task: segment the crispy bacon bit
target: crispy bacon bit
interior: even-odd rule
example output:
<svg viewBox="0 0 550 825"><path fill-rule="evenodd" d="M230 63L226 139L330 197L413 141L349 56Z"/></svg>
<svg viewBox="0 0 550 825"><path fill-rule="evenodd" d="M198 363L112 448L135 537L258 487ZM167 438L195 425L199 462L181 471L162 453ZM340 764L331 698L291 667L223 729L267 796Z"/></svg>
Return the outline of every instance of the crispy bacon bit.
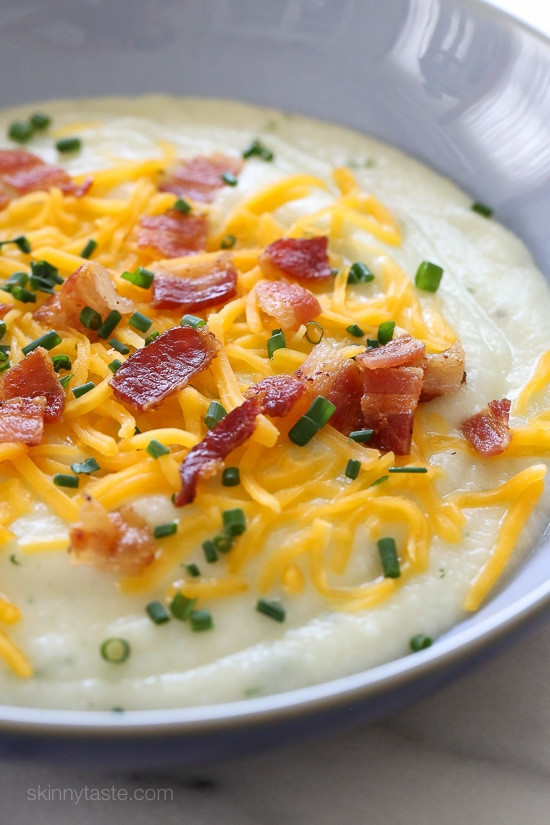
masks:
<svg viewBox="0 0 550 825"><path fill-rule="evenodd" d="M354 359L347 357L342 350L336 348L325 342L316 345L296 373L297 377L303 379L312 395L322 395L336 406L336 410L330 420L330 424L343 434L362 428L361 398L363 393L363 383L360 371Z"/></svg>
<svg viewBox="0 0 550 825"><path fill-rule="evenodd" d="M69 552L74 560L101 570L105 570L117 574L129 575L138 573L153 561L156 549L152 530L146 521L129 504L109 513L100 502L87 496L80 512L80 521L70 531L70 543Z"/></svg>
<svg viewBox="0 0 550 825"><path fill-rule="evenodd" d="M178 309L184 312L199 311L209 307L225 303L236 295L237 289L237 272L227 261L219 260L212 262L200 262L181 267L177 274L170 274L156 269L153 284L153 295L152 306L159 309Z"/></svg>
<svg viewBox="0 0 550 825"><path fill-rule="evenodd" d="M316 236L311 238L283 238L275 241L266 247L259 260L259 265L266 276L272 278L289 277L302 282L312 283L325 281L333 278L328 256L328 236Z"/></svg>
<svg viewBox="0 0 550 825"><path fill-rule="evenodd" d="M208 230L207 216L201 215L186 214L172 209L160 215L146 216L141 219L138 234L138 247L151 247L166 257L170 258L181 257L206 249L206 245Z"/></svg>
<svg viewBox="0 0 550 825"><path fill-rule="evenodd" d="M185 327L175 327L168 330L147 346L134 352L119 368L110 382L114 395L135 411L143 411L156 406L168 396L184 388L191 378L206 368L217 354L220 344L213 334L207 331Z"/></svg>
<svg viewBox="0 0 550 825"><path fill-rule="evenodd" d="M485 408L464 421L461 427L461 432L476 451L484 457L488 457L501 454L510 443L511 437L509 426L509 415L511 402L505 398L500 401L496 400L491 401Z"/></svg>
<svg viewBox="0 0 550 825"><path fill-rule="evenodd" d="M25 443L30 446L40 444L42 440L46 402L45 397L27 398L18 397L0 401L0 443L9 442Z"/></svg>
<svg viewBox="0 0 550 825"><path fill-rule="evenodd" d="M108 271L102 264L92 261L87 261L66 279L59 291L49 298L39 309L34 312L34 318L44 323L52 324L60 329L69 328L80 330L85 329L80 321L80 313L85 306L89 306L95 310L104 318L113 310L117 310L123 315L131 313L134 308L133 302L118 295Z"/></svg>
<svg viewBox="0 0 550 825"><path fill-rule="evenodd" d="M392 451L398 455L406 455L410 453L413 425L414 413L419 400L422 385L423 371L421 367L399 366L401 367L384 367L376 369L364 369L363 374L364 393L361 402L363 418L363 427L374 431L369 445L384 451Z"/></svg>
<svg viewBox="0 0 550 825"><path fill-rule="evenodd" d="M4 206L13 198L34 191L45 191L57 186L65 195L72 195L78 198L86 194L92 183L91 178L78 185L73 181L65 170L52 164L47 163L37 156L25 150L17 149L13 150L0 150L0 207Z"/></svg>
<svg viewBox="0 0 550 825"><path fill-rule="evenodd" d="M265 379L247 390L247 397L242 405L233 409L196 445L189 451L180 468L182 487L175 500L176 507L190 503L194 499L199 478L206 478L215 473L221 463L232 451L246 442L255 430L257 416L263 412L276 417L286 415L304 392L304 386L302 382L290 376L279 375Z"/></svg>
<svg viewBox="0 0 550 825"><path fill-rule="evenodd" d="M8 304L0 303L0 318L3 318L12 308L13 310L13 305Z"/></svg>
<svg viewBox="0 0 550 825"><path fill-rule="evenodd" d="M181 197L207 203L212 202L217 192L225 184L221 176L227 172L237 176L242 169L242 160L218 153L211 156L199 156L182 161L160 185L159 190L171 192Z"/></svg>
<svg viewBox="0 0 550 825"><path fill-rule="evenodd" d="M39 346L18 363L8 369L2 376L0 380L0 401L17 398L29 399L44 398L44 411L43 416L45 421L56 421L62 418L65 402L65 394L53 367L53 363L46 350Z"/></svg>
<svg viewBox="0 0 550 825"><path fill-rule="evenodd" d="M424 376L420 401L428 401L436 397L448 395L458 391L465 379L465 354L462 345L458 341L441 353L427 355L423 364Z"/></svg>
<svg viewBox="0 0 550 825"><path fill-rule="evenodd" d="M421 366L424 360L425 352L425 345L419 340L408 335L393 339L384 345L367 351L357 356L358 363L360 363L361 368L368 369L388 368L404 366Z"/></svg>
<svg viewBox="0 0 550 825"><path fill-rule="evenodd" d="M258 304L261 310L274 319L282 328L297 329L301 324L305 324L319 315L322 310L320 303L314 295L307 289L298 284L293 284L283 280L276 281L260 281L256 287L256 293Z"/></svg>

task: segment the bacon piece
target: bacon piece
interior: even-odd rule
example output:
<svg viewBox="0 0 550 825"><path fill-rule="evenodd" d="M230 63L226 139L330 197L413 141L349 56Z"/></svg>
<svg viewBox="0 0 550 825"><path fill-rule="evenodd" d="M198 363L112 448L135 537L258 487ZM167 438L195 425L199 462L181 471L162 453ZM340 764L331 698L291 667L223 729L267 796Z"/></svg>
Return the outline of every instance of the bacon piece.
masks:
<svg viewBox="0 0 550 825"><path fill-rule="evenodd" d="M15 397L0 402L0 443L9 442L25 443L30 446L40 444L42 440L46 405L46 399L42 397L28 398Z"/></svg>
<svg viewBox="0 0 550 825"><path fill-rule="evenodd" d="M25 150L17 149L13 150L0 150L0 205L4 205L13 198L34 191L45 191L57 186L65 195L72 195L78 198L83 196L88 190L92 183L92 178L88 179L81 184L76 184L71 178L66 171L59 167L45 162L39 157Z"/></svg>
<svg viewBox="0 0 550 825"><path fill-rule="evenodd" d="M465 420L461 426L461 432L476 451L484 457L499 455L504 451L510 442L511 436L509 425L509 415L511 402L505 398L499 401L494 399L482 410Z"/></svg>
<svg viewBox="0 0 550 825"><path fill-rule="evenodd" d="M423 365L424 375L420 402L429 401L436 397L448 395L458 391L465 379L465 354L462 345L458 341L441 353L427 354Z"/></svg>
<svg viewBox="0 0 550 825"><path fill-rule="evenodd" d="M227 261L219 260L212 262L197 262L184 267L176 274L168 274L163 271L155 270L155 277L153 283L153 297L151 305L159 309L178 309L183 312L198 311L213 306L225 303L237 294L237 272Z"/></svg>
<svg viewBox="0 0 550 825"><path fill-rule="evenodd" d="M259 264L266 277L277 278L284 276L303 282L312 283L325 281L333 278L328 256L328 236L316 236L311 238L282 238L275 241L266 247L259 260Z"/></svg>
<svg viewBox="0 0 550 825"><path fill-rule="evenodd" d="M240 159L217 153L211 156L198 156L182 161L159 186L159 190L171 192L183 198L189 198L195 201L209 203L213 201L217 191L225 185L221 175L227 172L236 176L241 170L243 164Z"/></svg>
<svg viewBox="0 0 550 825"><path fill-rule="evenodd" d="M207 216L201 215L186 214L172 209L160 215L146 216L141 219L138 231L138 247L151 247L166 257L172 258L185 256L206 249L206 245L208 230Z"/></svg>
<svg viewBox="0 0 550 825"><path fill-rule="evenodd" d="M296 373L297 377L304 380L310 393L315 396L322 395L335 405L336 409L330 420L331 426L345 434L362 427L361 399L363 392L363 383L361 373L354 359L347 357L341 349L336 348L325 342L320 342L313 349Z"/></svg>
<svg viewBox="0 0 550 825"><path fill-rule="evenodd" d="M127 575L139 573L154 560L156 549L152 530L146 521L129 504L114 511L107 511L100 502L88 496L80 509L80 522L72 527L69 534L70 540L69 552L74 560L101 570L106 570L113 573Z"/></svg>
<svg viewBox="0 0 550 825"><path fill-rule="evenodd" d="M419 340L408 335L393 339L382 346L371 349L356 356L361 368L368 369L388 368L404 366L420 366L424 363L425 351L425 345Z"/></svg>
<svg viewBox="0 0 550 825"><path fill-rule="evenodd" d="M3 318L12 308L13 310L13 305L8 304L0 303L0 318Z"/></svg>
<svg viewBox="0 0 550 825"><path fill-rule="evenodd" d="M18 363L8 369L0 379L0 400L19 398L28 399L43 398L45 407L43 416L45 421L56 421L61 419L65 405L65 394L47 351L41 347L37 347Z"/></svg>
<svg viewBox="0 0 550 825"><path fill-rule="evenodd" d="M304 392L304 383L290 376L279 375L265 379L247 390L247 397L242 405L233 409L196 445L189 451L180 468L182 488L175 499L176 506L182 506L193 501L196 493L196 486L199 479L208 477L215 473L220 464L232 451L246 442L255 431L257 415L264 413L274 416L285 416Z"/></svg>
<svg viewBox="0 0 550 825"><path fill-rule="evenodd" d="M184 388L192 378L206 368L217 354L220 344L213 334L207 331L180 326L168 330L147 346L134 352L119 368L109 383L116 397L136 411L143 411L156 406L168 396Z"/></svg>
<svg viewBox="0 0 550 825"><path fill-rule="evenodd" d="M322 309L316 297L307 289L298 284L293 284L283 280L276 281L260 281L256 287L256 293L258 304L261 310L274 319L282 328L297 329L301 324L305 324L320 314Z"/></svg>
<svg viewBox="0 0 550 825"><path fill-rule="evenodd" d="M87 261L66 279L60 290L43 303L41 307L33 313L33 317L41 322L53 325L61 329L71 328L79 330L85 329L80 320L80 313L85 306L89 306L95 310L104 318L113 310L118 310L122 315L131 313L134 308L133 302L118 295L108 271L102 264L92 261Z"/></svg>
<svg viewBox="0 0 550 825"><path fill-rule="evenodd" d="M361 400L361 406L363 417L363 429L373 429L373 436L368 445L376 447L383 451L392 451L398 455L406 455L410 453L413 425L414 413L419 400L422 385L423 371L421 367L399 366L401 367L384 367L376 369L365 369L363 373L364 394Z"/></svg>

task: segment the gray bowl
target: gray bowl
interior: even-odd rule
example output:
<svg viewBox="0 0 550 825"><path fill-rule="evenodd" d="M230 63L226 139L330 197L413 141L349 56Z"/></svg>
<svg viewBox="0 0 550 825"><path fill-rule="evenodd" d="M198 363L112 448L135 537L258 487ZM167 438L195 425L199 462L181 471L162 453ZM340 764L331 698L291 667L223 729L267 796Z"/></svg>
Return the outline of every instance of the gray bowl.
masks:
<svg viewBox="0 0 550 825"><path fill-rule="evenodd" d="M550 131L550 42L483 3L461 0L262 0L101 0L95 3L70 0L3 0L0 12L0 51L3 73L2 106L74 96L128 95L158 92L237 99L322 118L369 133L408 152L454 180L477 200L492 203L497 218L524 239L544 273L550 278ZM301 690L258 699L193 709L113 713L48 711L0 707L0 756L147 767L219 758L374 719L435 688L488 655L544 613L550 603L550 544L543 540L521 568L477 614L450 631L427 650L353 676Z"/></svg>

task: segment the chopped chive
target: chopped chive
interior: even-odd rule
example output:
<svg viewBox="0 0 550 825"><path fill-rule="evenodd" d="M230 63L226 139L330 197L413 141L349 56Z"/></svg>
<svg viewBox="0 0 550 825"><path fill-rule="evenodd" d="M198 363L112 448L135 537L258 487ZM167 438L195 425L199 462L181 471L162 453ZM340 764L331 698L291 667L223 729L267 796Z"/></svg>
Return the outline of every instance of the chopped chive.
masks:
<svg viewBox="0 0 550 825"><path fill-rule="evenodd" d="M274 156L273 152L257 139L254 139L242 153L242 158L247 159L251 157L258 157L264 161L269 162L273 160Z"/></svg>
<svg viewBox="0 0 550 825"><path fill-rule="evenodd" d="M109 313L97 330L98 337L104 339L108 338L122 319L121 313L116 309L109 312Z"/></svg>
<svg viewBox="0 0 550 825"><path fill-rule="evenodd" d="M261 613L279 622L283 622L285 618L285 610L278 602L261 598L256 602L256 610Z"/></svg>
<svg viewBox="0 0 550 825"><path fill-rule="evenodd" d="M115 338L109 339L109 344L116 350L121 354L127 354L131 351L128 346Z"/></svg>
<svg viewBox="0 0 550 825"><path fill-rule="evenodd" d="M212 543L216 551L222 553L228 553L232 549L234 542L234 538L230 535L225 533L217 535L213 538Z"/></svg>
<svg viewBox="0 0 550 825"><path fill-rule="evenodd" d="M306 323L306 329L305 336L307 341L312 344L316 345L321 342L321 341L324 336L324 329L320 323L314 321L310 321Z"/></svg>
<svg viewBox="0 0 550 825"><path fill-rule="evenodd" d="M90 381L76 387L72 390L75 398L78 398L94 389L95 385L93 381Z"/></svg>
<svg viewBox="0 0 550 825"><path fill-rule="evenodd" d="M151 456L156 459L163 455L166 455L170 453L170 449L166 446L156 439L152 439L148 444L146 448L147 453Z"/></svg>
<svg viewBox="0 0 550 825"><path fill-rule="evenodd" d="M395 321L387 321L381 323L378 328L377 338L380 345L383 345L388 343L392 340L395 328Z"/></svg>
<svg viewBox="0 0 550 825"><path fill-rule="evenodd" d="M59 381L61 385L64 389L66 389L71 380L74 376L74 374L70 374L60 378Z"/></svg>
<svg viewBox="0 0 550 825"><path fill-rule="evenodd" d="M226 234L222 239L220 243L220 248L225 250L233 248L235 246L237 239L234 234Z"/></svg>
<svg viewBox="0 0 550 825"><path fill-rule="evenodd" d="M109 370L114 373L122 366L122 362L117 358L114 358L108 365Z"/></svg>
<svg viewBox="0 0 550 825"><path fill-rule="evenodd" d="M46 129L51 123L51 118L47 115L43 113L39 112L35 112L30 116L29 121L30 124L34 130L39 131Z"/></svg>
<svg viewBox="0 0 550 825"><path fill-rule="evenodd" d="M213 628L213 619L211 613L206 609L202 609L198 610L193 610L190 615L190 624L193 631L199 632Z"/></svg>
<svg viewBox="0 0 550 825"><path fill-rule="evenodd" d="M22 252L27 253L31 253L31 245L28 239L23 234L14 238L5 240L0 242L0 247L9 244L13 244L17 246Z"/></svg>
<svg viewBox="0 0 550 825"><path fill-rule="evenodd" d="M346 332L355 337L364 337L365 333L357 324L353 323L346 327Z"/></svg>
<svg viewBox="0 0 550 825"><path fill-rule="evenodd" d="M82 146L82 142L80 138L74 137L59 139L55 144L57 151L63 153L75 152L80 150Z"/></svg>
<svg viewBox="0 0 550 825"><path fill-rule="evenodd" d="M377 486L389 479L389 475L383 475L372 481L370 485L372 487Z"/></svg>
<svg viewBox="0 0 550 825"><path fill-rule="evenodd" d="M433 642L431 637L422 633L418 633L411 638L409 642L409 646L412 652L417 652L427 648L431 646Z"/></svg>
<svg viewBox="0 0 550 825"><path fill-rule="evenodd" d="M173 205L173 208L182 213L187 214L192 211L192 207L190 203L186 199L179 197Z"/></svg>
<svg viewBox="0 0 550 825"><path fill-rule="evenodd" d="M129 325L142 332L147 332L151 326L153 322L149 317L138 311L134 311L128 320Z"/></svg>
<svg viewBox="0 0 550 825"><path fill-rule="evenodd" d="M492 217L493 211L490 207L481 202L475 201L471 206L471 210L487 218Z"/></svg>
<svg viewBox="0 0 550 825"><path fill-rule="evenodd" d="M97 247L98 243L93 239L89 239L85 246L83 248L80 253L80 257L87 259L91 256Z"/></svg>
<svg viewBox="0 0 550 825"><path fill-rule="evenodd" d="M401 467L389 467L388 470L389 473L404 473L419 474L428 472L428 468L419 466L403 466Z"/></svg>
<svg viewBox="0 0 550 825"><path fill-rule="evenodd" d="M167 609L163 603L157 600L148 603L145 609L150 619L156 624L164 624L170 620L170 615Z"/></svg>
<svg viewBox="0 0 550 825"><path fill-rule="evenodd" d="M49 294L54 294L54 285L48 280L43 279L38 277L33 274L29 280L29 287L34 291L40 291Z"/></svg>
<svg viewBox="0 0 550 825"><path fill-rule="evenodd" d="M100 469L100 466L97 461L94 457L90 457L81 462L76 462L70 465L72 470L75 474L89 474Z"/></svg>
<svg viewBox="0 0 550 825"><path fill-rule="evenodd" d="M186 621L189 617L192 610L193 610L197 600L196 598L191 598L178 591L174 596L170 604L170 611L174 617L182 621Z"/></svg>
<svg viewBox="0 0 550 825"><path fill-rule="evenodd" d="M225 184L229 186L236 186L238 182L237 178L234 174L228 171L222 173L220 177Z"/></svg>
<svg viewBox="0 0 550 825"><path fill-rule="evenodd" d="M246 522L244 513L241 508L232 508L222 512L222 516L224 531L230 536L234 537L243 534L246 528Z"/></svg>
<svg viewBox="0 0 550 825"><path fill-rule="evenodd" d="M60 473L56 473L53 477L53 483L57 486L62 487L73 488L77 488L79 485L79 480L77 476L68 474Z"/></svg>
<svg viewBox="0 0 550 825"><path fill-rule="evenodd" d="M16 285L11 289L11 293L15 299L23 303L36 302L36 295L25 288Z"/></svg>
<svg viewBox="0 0 550 825"><path fill-rule="evenodd" d="M21 286L23 287L27 285L29 278L28 273L21 271L17 271L19 272L12 273L5 283L2 289L7 292L11 292L14 286Z"/></svg>
<svg viewBox="0 0 550 825"><path fill-rule="evenodd" d="M206 561L209 563L215 563L218 559L218 553L216 548L212 540L206 540L202 543L202 547L205 557Z"/></svg>
<svg viewBox="0 0 550 825"><path fill-rule="evenodd" d="M349 432L349 438L358 443L365 443L369 441L372 437L374 431L371 429L364 429L360 430Z"/></svg>
<svg viewBox="0 0 550 825"><path fill-rule="evenodd" d="M345 476L353 480L357 478L361 467L361 462L356 459L349 459L346 466L345 472Z"/></svg>
<svg viewBox="0 0 550 825"><path fill-rule="evenodd" d="M11 555L10 553L9 559L10 563L15 564L13 565L20 566L21 564L21 562L19 561L14 553L12 553Z"/></svg>
<svg viewBox="0 0 550 825"><path fill-rule="evenodd" d="M188 326L196 329L206 325L206 321L200 317L189 314L185 314L182 318L180 322L180 326Z"/></svg>
<svg viewBox="0 0 550 825"><path fill-rule="evenodd" d="M41 260L37 261L33 261L30 263L32 274L39 278L52 283L53 284L64 284L64 279L59 274L58 269L47 261L45 260Z"/></svg>
<svg viewBox="0 0 550 825"><path fill-rule="evenodd" d="M25 143L29 141L33 134L34 130L30 122L20 121L13 121L8 128L8 137L13 141L19 143Z"/></svg>
<svg viewBox="0 0 550 825"><path fill-rule="evenodd" d="M100 329L102 323L101 315L90 306L85 306L80 313L80 321L85 328L95 331Z"/></svg>
<svg viewBox="0 0 550 825"><path fill-rule="evenodd" d="M5 335L7 330L7 326L6 322L2 321L0 321L0 340Z"/></svg>
<svg viewBox="0 0 550 825"><path fill-rule="evenodd" d="M420 289L435 293L439 287L443 273L443 268L436 264L425 260L419 266L415 276L415 286Z"/></svg>
<svg viewBox="0 0 550 825"><path fill-rule="evenodd" d="M150 288L154 280L154 272L150 271L143 267L138 267L134 272L128 271L123 272L120 277L123 279L128 281L134 285L144 289Z"/></svg>
<svg viewBox="0 0 550 825"><path fill-rule="evenodd" d="M365 283L372 281L375 277L374 275L367 265L361 262L355 262L350 267L348 273L348 278L347 280L348 284Z"/></svg>
<svg viewBox="0 0 550 825"><path fill-rule="evenodd" d="M216 400L211 401L204 418L205 424L209 430L213 429L227 414L227 412L221 403Z"/></svg>
<svg viewBox="0 0 550 825"><path fill-rule="evenodd" d="M185 565L187 573L191 576L191 577L196 578L200 576L200 570L196 564L194 563L189 563Z"/></svg>
<svg viewBox="0 0 550 825"><path fill-rule="evenodd" d="M4 372L5 371L10 368L11 365L8 359L6 357L6 360L4 360L0 361L0 373Z"/></svg>
<svg viewBox="0 0 550 825"><path fill-rule="evenodd" d="M286 346L285 336L281 329L273 330L271 335L267 342L267 350L269 358L273 358L274 352L279 349L287 347Z"/></svg>
<svg viewBox="0 0 550 825"><path fill-rule="evenodd" d="M128 659L131 650L130 645L127 640L119 637L112 637L105 640L100 647L100 653L103 659L108 662L117 664L122 663Z"/></svg>
<svg viewBox="0 0 550 825"><path fill-rule="evenodd" d="M55 372L59 372L61 370L67 370L71 369L72 364L69 358L66 354L61 354L52 356L52 361Z"/></svg>
<svg viewBox="0 0 550 825"><path fill-rule="evenodd" d="M233 466L231 467L227 467L223 470L222 477L222 485L230 487L240 485L240 472L238 467Z"/></svg>
<svg viewBox="0 0 550 825"><path fill-rule="evenodd" d="M367 343L367 350L374 349L378 348L380 346L379 341L375 339L371 339L367 338L366 345Z"/></svg>
<svg viewBox="0 0 550 825"><path fill-rule="evenodd" d="M147 335L144 341L145 346L147 346L157 339L160 335L160 332L157 330L153 331Z"/></svg>
<svg viewBox="0 0 550 825"><path fill-rule="evenodd" d="M299 446L305 446L328 421L336 409L335 405L322 396L317 396L305 415L298 419L290 430L288 434L291 441Z"/></svg>
<svg viewBox="0 0 550 825"><path fill-rule="evenodd" d="M166 537L177 533L178 525L176 521L170 521L172 522L163 523L155 526L153 530L153 534L155 539Z"/></svg>
<svg viewBox="0 0 550 825"><path fill-rule="evenodd" d="M319 395L315 399L307 411L306 415L316 424L318 429L320 429L327 423L334 413L336 409L335 405L323 396Z"/></svg>
<svg viewBox="0 0 550 825"><path fill-rule="evenodd" d="M400 575L400 569L395 540L391 537L385 537L378 540L377 544L385 578L398 578Z"/></svg>
<svg viewBox="0 0 550 825"><path fill-rule="evenodd" d="M23 355L26 355L38 347L42 347L48 350L50 350L61 343L61 338L55 330L50 330L29 343L22 348Z"/></svg>

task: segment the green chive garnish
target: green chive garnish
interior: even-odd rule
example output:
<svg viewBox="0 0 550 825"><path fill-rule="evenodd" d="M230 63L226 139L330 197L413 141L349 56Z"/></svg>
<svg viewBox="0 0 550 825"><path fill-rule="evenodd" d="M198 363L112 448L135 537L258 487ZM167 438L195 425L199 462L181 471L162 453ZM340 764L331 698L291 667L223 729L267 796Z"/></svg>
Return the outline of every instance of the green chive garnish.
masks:
<svg viewBox="0 0 550 825"><path fill-rule="evenodd" d="M170 604L170 611L174 617L182 621L186 621L189 617L192 610L193 610L197 600L196 598L190 598L178 591L174 596Z"/></svg>
<svg viewBox="0 0 550 825"><path fill-rule="evenodd" d="M71 369L72 364L69 358L66 354L61 354L52 356L52 361L55 372L59 372L61 369L66 370Z"/></svg>
<svg viewBox="0 0 550 825"><path fill-rule="evenodd" d="M180 212L184 214L188 214L192 209L191 205L186 199L179 197L173 205L173 208Z"/></svg>
<svg viewBox="0 0 550 825"><path fill-rule="evenodd" d="M121 274L121 278L126 280L136 286L146 289L150 287L154 280L154 272L153 272L142 267L138 267L134 272L126 271Z"/></svg>
<svg viewBox="0 0 550 825"><path fill-rule="evenodd" d="M153 530L153 534L155 538L163 538L168 536L173 535L177 532L178 527L177 522L173 521L171 522L163 523L155 526Z"/></svg>
<svg viewBox="0 0 550 825"><path fill-rule="evenodd" d="M358 443L365 443L369 441L372 437L374 431L371 429L364 429L360 430L349 432L349 438Z"/></svg>
<svg viewBox="0 0 550 825"><path fill-rule="evenodd" d="M81 462L76 462L70 465L73 473L78 474L89 474L100 469L100 466L97 461L94 457L90 457Z"/></svg>
<svg viewBox="0 0 550 825"><path fill-rule="evenodd" d="M74 374L70 374L60 378L59 381L61 385L64 389L66 389L71 380L74 376Z"/></svg>
<svg viewBox="0 0 550 825"><path fill-rule="evenodd" d="M58 333L51 329L50 331L42 335L22 348L22 351L25 356L38 347L42 347L49 350L60 344L62 340Z"/></svg>
<svg viewBox="0 0 550 825"><path fill-rule="evenodd" d="M163 603L157 600L148 603L145 609L150 619L156 624L164 624L170 620L170 615L167 609Z"/></svg>
<svg viewBox="0 0 550 825"><path fill-rule="evenodd" d="M54 284L64 284L64 279L59 274L58 269L47 261L45 260L31 261L31 270L33 275L42 280Z"/></svg>
<svg viewBox="0 0 550 825"><path fill-rule="evenodd" d="M151 326L153 322L149 317L138 311L134 311L128 320L129 325L142 332L147 332Z"/></svg>
<svg viewBox="0 0 550 825"><path fill-rule="evenodd" d="M415 276L415 286L420 289L434 293L436 292L439 287L443 273L443 268L438 265L428 261L423 261L420 265Z"/></svg>
<svg viewBox="0 0 550 825"><path fill-rule="evenodd" d="M419 466L403 466L401 467L389 467L388 470L389 473L404 473L419 474L428 472L428 468Z"/></svg>
<svg viewBox="0 0 550 825"><path fill-rule="evenodd" d="M75 398L78 398L94 389L95 385L93 381L90 381L76 387L72 390Z"/></svg>
<svg viewBox="0 0 550 825"><path fill-rule="evenodd" d="M375 277L374 275L367 265L361 262L355 262L350 266L347 280L348 284L366 283L372 281Z"/></svg>
<svg viewBox="0 0 550 825"><path fill-rule="evenodd" d="M327 399L322 396L318 396L308 410L293 426L289 431L289 439L299 446L305 446L328 421L336 409L335 405Z"/></svg>
<svg viewBox="0 0 550 825"><path fill-rule="evenodd" d="M231 234L227 234L227 235L223 237L220 243L220 248L225 250L230 249L234 247L237 239L235 235Z"/></svg>
<svg viewBox="0 0 550 825"><path fill-rule="evenodd" d="M94 239L90 239L83 248L80 253L80 257L88 259L93 253L97 247L98 243Z"/></svg>
<svg viewBox="0 0 550 825"><path fill-rule="evenodd" d="M196 564L194 563L189 563L185 565L187 572L191 577L196 578L200 576L200 570Z"/></svg>
<svg viewBox="0 0 550 825"><path fill-rule="evenodd" d="M221 403L214 399L210 404L204 418L205 424L209 430L213 429L227 414L227 412Z"/></svg>
<svg viewBox="0 0 550 825"><path fill-rule="evenodd" d="M213 619L210 611L204 609L199 610L193 610L190 615L190 620L191 630L199 632L213 628Z"/></svg>
<svg viewBox="0 0 550 825"><path fill-rule="evenodd" d="M240 485L240 473L238 467L232 466L224 469L222 475L222 485L230 487Z"/></svg>
<svg viewBox="0 0 550 825"><path fill-rule="evenodd" d="M355 337L364 337L365 333L358 325L354 323L346 327L346 331L351 335Z"/></svg>
<svg viewBox="0 0 550 825"><path fill-rule="evenodd" d="M279 622L283 622L285 618L285 610L278 602L261 598L256 602L256 610L261 613Z"/></svg>
<svg viewBox="0 0 550 825"><path fill-rule="evenodd" d="M25 143L29 141L33 134L34 130L30 122L20 121L13 121L8 128L8 137L13 141L19 143Z"/></svg>
<svg viewBox="0 0 550 825"><path fill-rule="evenodd" d="M151 456L156 459L163 455L166 455L170 453L170 449L166 446L156 439L152 439L148 444L146 448L147 453Z"/></svg>
<svg viewBox="0 0 550 825"><path fill-rule="evenodd" d="M79 480L77 476L68 474L58 473L53 476L53 483L57 486L71 488L78 488L79 484Z"/></svg>
<svg viewBox="0 0 550 825"><path fill-rule="evenodd" d="M361 466L361 462L356 459L349 459L346 466L345 473L346 477L352 479L356 479L359 473Z"/></svg>
<svg viewBox="0 0 550 825"><path fill-rule="evenodd" d="M125 639L118 637L112 637L105 640L100 647L100 653L103 659L110 663L122 663L128 659L131 650L130 645Z"/></svg>
<svg viewBox="0 0 550 825"><path fill-rule="evenodd" d="M27 254L31 252L31 245L25 235L21 235L11 239L7 239L3 241L0 241L0 248L5 245L12 244L16 245L21 251Z"/></svg>
<svg viewBox="0 0 550 825"><path fill-rule="evenodd" d="M80 321L85 328L95 331L100 329L102 323L101 315L90 306L85 306L80 313Z"/></svg>
<svg viewBox="0 0 550 825"><path fill-rule="evenodd" d="M80 138L73 137L71 138L64 138L56 141L55 145L58 152L64 153L75 152L80 150L82 146L82 142Z"/></svg>
<svg viewBox="0 0 550 825"><path fill-rule="evenodd" d="M160 335L160 333L158 330L154 330L146 336L144 343L146 347L147 346L157 339Z"/></svg>
<svg viewBox="0 0 550 825"><path fill-rule="evenodd" d="M258 157L263 160L269 162L273 160L274 156L273 152L266 147L258 139L254 139L246 149L242 153L243 160L252 157Z"/></svg>
<svg viewBox="0 0 550 825"><path fill-rule="evenodd" d="M202 548L205 556L206 561L209 563L215 563L218 559L218 553L213 541L209 540L205 540L202 544Z"/></svg>
<svg viewBox="0 0 550 825"><path fill-rule="evenodd" d="M234 538L230 535L224 533L214 537L212 543L216 552L223 553L228 553L232 549L234 542Z"/></svg>
<svg viewBox="0 0 550 825"><path fill-rule="evenodd" d="M370 487L374 487L379 485L389 479L389 475L386 474L379 477L372 482L371 481Z"/></svg>
<svg viewBox="0 0 550 825"><path fill-rule="evenodd" d="M316 345L321 342L321 341L324 336L324 329L320 323L314 321L310 321L306 323L306 329L305 336L307 341L312 344Z"/></svg>
<svg viewBox="0 0 550 825"><path fill-rule="evenodd" d="M11 290L13 297L17 300L23 303L34 302L36 301L36 295L23 287L18 286L14 286Z"/></svg>
<svg viewBox="0 0 550 825"><path fill-rule="evenodd" d="M231 186L236 186L238 182L237 177L232 173L228 171L222 173L220 177L225 184Z"/></svg>
<svg viewBox="0 0 550 825"><path fill-rule="evenodd" d="M7 326L6 322L2 321L0 321L0 340L5 335L7 330Z"/></svg>
<svg viewBox="0 0 550 825"><path fill-rule="evenodd" d="M37 112L31 115L29 119L30 124L34 130L39 131L47 129L51 122L51 118L47 115L43 113Z"/></svg>
<svg viewBox="0 0 550 825"><path fill-rule="evenodd" d="M377 338L380 345L383 345L388 343L392 340L395 328L395 321L387 321L380 324L378 328Z"/></svg>
<svg viewBox="0 0 550 825"><path fill-rule="evenodd" d="M398 578L400 575L400 569L395 540L391 537L385 537L378 540L377 545L385 578Z"/></svg>
<svg viewBox="0 0 550 825"><path fill-rule="evenodd" d="M98 337L104 339L108 338L122 319L121 313L117 310L111 310L97 330Z"/></svg>
<svg viewBox="0 0 550 825"><path fill-rule="evenodd" d="M3 286L2 290L7 292L11 292L15 286L20 286L24 287L27 285L29 278L28 273L21 271L19 272L12 273Z"/></svg>
<svg viewBox="0 0 550 825"><path fill-rule="evenodd" d="M427 648L432 645L432 638L422 633L420 633L415 635L410 639L409 644L411 651L416 652Z"/></svg>
<svg viewBox="0 0 550 825"><path fill-rule="evenodd" d="M130 351L129 347L117 339L114 338L109 339L109 344L116 350L121 354L128 354Z"/></svg>
<svg viewBox="0 0 550 825"><path fill-rule="evenodd" d="M241 508L232 508L222 512L223 526L226 534L233 537L240 535L246 530L246 522L244 513Z"/></svg>
<svg viewBox="0 0 550 825"><path fill-rule="evenodd" d="M117 358L114 358L108 365L109 370L111 370L111 372L116 373L118 369L122 366L122 362Z"/></svg>
<svg viewBox="0 0 550 825"><path fill-rule="evenodd" d="M491 218L493 213L493 209L483 203L477 201L471 204L471 210L487 218Z"/></svg>
<svg viewBox="0 0 550 825"><path fill-rule="evenodd" d="M180 322L180 326L188 326L196 329L206 325L206 321L203 319L193 315L187 314L183 316Z"/></svg>
<svg viewBox="0 0 550 825"><path fill-rule="evenodd" d="M273 358L274 352L279 349L284 348L286 345L285 336L281 329L271 331L273 333L267 341L267 350L269 358Z"/></svg>

